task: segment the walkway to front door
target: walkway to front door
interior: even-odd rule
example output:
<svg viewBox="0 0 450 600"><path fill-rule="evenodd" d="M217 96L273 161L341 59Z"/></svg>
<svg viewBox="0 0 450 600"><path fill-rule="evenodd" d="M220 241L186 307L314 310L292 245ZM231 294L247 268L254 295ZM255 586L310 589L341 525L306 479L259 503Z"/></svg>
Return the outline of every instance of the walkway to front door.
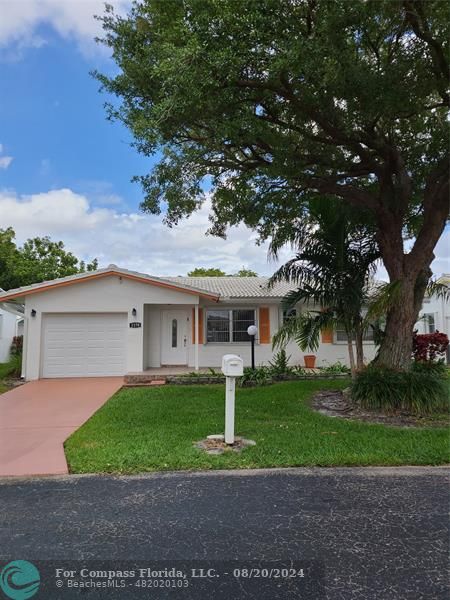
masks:
<svg viewBox="0 0 450 600"><path fill-rule="evenodd" d="M0 395L0 476L17 476L63 474L68 472L63 446L63 442L88 419L117 391L122 387L123 377L110 377L108 378L70 378L33 381Z"/></svg>

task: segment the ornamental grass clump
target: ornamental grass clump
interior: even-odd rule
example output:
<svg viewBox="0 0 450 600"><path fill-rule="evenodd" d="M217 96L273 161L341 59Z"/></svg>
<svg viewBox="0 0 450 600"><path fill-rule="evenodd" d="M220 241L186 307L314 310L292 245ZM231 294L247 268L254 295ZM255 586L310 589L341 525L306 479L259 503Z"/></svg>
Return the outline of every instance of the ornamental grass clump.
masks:
<svg viewBox="0 0 450 600"><path fill-rule="evenodd" d="M432 369L417 368L413 365L410 371L402 371L380 367L370 366L362 372L358 373L351 387L351 397L353 402L362 408L389 413L404 412L421 416L433 414L440 414L449 410L449 398L448 379L442 370L440 373Z"/></svg>

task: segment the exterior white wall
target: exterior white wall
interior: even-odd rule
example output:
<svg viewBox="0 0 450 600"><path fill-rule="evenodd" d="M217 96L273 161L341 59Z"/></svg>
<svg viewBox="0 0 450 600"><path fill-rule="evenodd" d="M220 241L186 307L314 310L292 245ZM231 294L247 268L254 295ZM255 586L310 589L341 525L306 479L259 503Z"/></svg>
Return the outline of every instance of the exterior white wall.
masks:
<svg viewBox="0 0 450 600"><path fill-rule="evenodd" d="M144 307L147 304L193 305L199 302L198 296L131 280L124 277L114 276L107 277L55 288L28 296L25 300L25 315L28 321L24 377L28 380L36 380L41 376L42 330L42 315L50 313L127 313L129 322L136 321L143 324L141 328L127 328L126 340L127 372L141 372L144 368L144 325L145 320ZM136 317L132 316L133 307L137 312ZM36 310L36 316L31 316L31 310Z"/></svg>
<svg viewBox="0 0 450 600"><path fill-rule="evenodd" d="M8 361L11 346L13 338L16 334L16 323L17 319L16 315L0 309L0 364Z"/></svg>
<svg viewBox="0 0 450 600"><path fill-rule="evenodd" d="M302 352L295 342L287 343L286 350L291 364L304 366L304 354L316 354L316 366L321 367L340 361L344 364L349 365L347 346L346 342L337 342L336 340L332 343L320 343L318 350L314 352ZM199 346L199 367L221 367L223 354L230 353L239 355L244 360L244 366L251 366L251 350L250 343L205 343ZM269 307L270 327L271 338L278 331L282 318L282 312L279 303L260 303L247 300L244 304L237 301L230 303L221 303L213 305L203 305L204 312L209 308L232 308L243 307L256 309L258 318L258 306ZM255 342L255 363L259 365L266 364L273 359L274 355L271 344L262 344ZM376 345L372 342L364 342L364 353L366 362L370 362L376 354ZM194 368L195 361L193 340L190 332L190 340L188 365ZM204 329L203 339L206 340L206 329ZM204 322L204 328L206 328L206 312Z"/></svg>
<svg viewBox="0 0 450 600"><path fill-rule="evenodd" d="M445 300L434 296L426 299L425 300L419 315L419 319L415 327L419 333L429 333L426 321L422 318L426 314L433 314L435 323L435 330L445 333L450 337L450 300Z"/></svg>

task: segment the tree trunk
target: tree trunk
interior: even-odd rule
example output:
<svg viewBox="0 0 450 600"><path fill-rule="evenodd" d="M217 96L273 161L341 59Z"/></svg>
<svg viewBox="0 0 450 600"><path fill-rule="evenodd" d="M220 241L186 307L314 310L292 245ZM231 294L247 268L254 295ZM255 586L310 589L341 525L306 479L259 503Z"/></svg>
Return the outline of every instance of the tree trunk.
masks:
<svg viewBox="0 0 450 600"><path fill-rule="evenodd" d="M444 157L438 164L427 180L424 191L422 224L416 235L414 243L410 251L405 254L403 237L404 221L411 194L407 184L403 182L396 188L393 177L381 180L382 201L377 211L377 237L383 262L388 272L391 283L397 283L399 287L393 302L387 313L385 334L374 364L402 370L410 368L411 364L413 330L421 309L427 285L432 273L430 266L434 258L434 249L443 231L449 215L449 164L448 157ZM409 175L403 170L403 180L410 180Z"/></svg>
<svg viewBox="0 0 450 600"><path fill-rule="evenodd" d="M352 340L351 335L348 335L347 339L347 343L349 358L351 373L352 377L354 377L356 373L355 362L353 347L353 343Z"/></svg>
<svg viewBox="0 0 450 600"><path fill-rule="evenodd" d="M363 331L360 325L355 328L355 334L356 356L356 366L358 372L364 369L364 362L363 339Z"/></svg>
<svg viewBox="0 0 450 600"><path fill-rule="evenodd" d="M398 296L392 307L388 310L386 322L385 335L374 363L380 366L402 369L408 369L411 365L413 334L414 326L417 321L431 272L429 268L420 272L416 280L411 282L407 279L400 280L401 287Z"/></svg>

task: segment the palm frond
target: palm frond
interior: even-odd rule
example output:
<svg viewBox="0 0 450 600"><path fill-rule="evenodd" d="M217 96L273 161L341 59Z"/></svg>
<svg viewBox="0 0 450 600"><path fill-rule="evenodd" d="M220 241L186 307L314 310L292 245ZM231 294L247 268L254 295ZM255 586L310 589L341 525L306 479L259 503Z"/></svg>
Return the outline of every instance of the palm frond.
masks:
<svg viewBox="0 0 450 600"><path fill-rule="evenodd" d="M338 323L333 311L310 311L301 314L294 318L287 320L273 337L272 343L273 349L278 348L284 348L290 340L294 340L302 351L308 350L316 351L319 345L321 330L334 326Z"/></svg>
<svg viewBox="0 0 450 600"><path fill-rule="evenodd" d="M450 298L450 288L447 284L438 282L439 281L432 280L428 284L426 291L427 296L434 296L447 302Z"/></svg>
<svg viewBox="0 0 450 600"><path fill-rule="evenodd" d="M366 322L377 320L387 313L387 311L399 301L402 285L400 281L396 281L389 283L385 283L378 286L376 290L371 296L367 313L364 320Z"/></svg>

